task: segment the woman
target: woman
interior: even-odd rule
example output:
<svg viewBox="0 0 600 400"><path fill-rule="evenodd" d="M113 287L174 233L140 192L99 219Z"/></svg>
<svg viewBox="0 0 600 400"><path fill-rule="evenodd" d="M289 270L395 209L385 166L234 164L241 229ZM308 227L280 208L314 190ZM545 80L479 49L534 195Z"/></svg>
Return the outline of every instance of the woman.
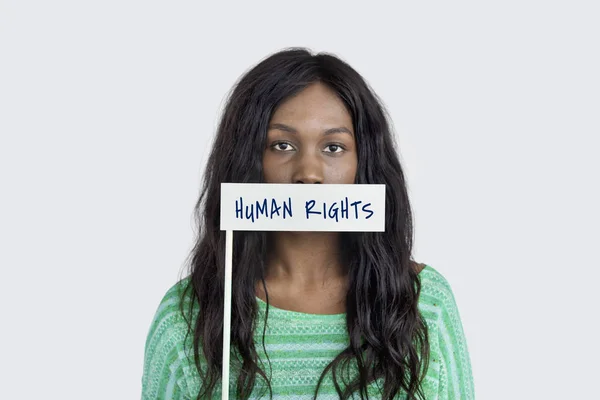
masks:
<svg viewBox="0 0 600 400"><path fill-rule="evenodd" d="M227 101L206 170L203 189L196 207L201 228L190 258L190 274L168 290L154 318L146 343L142 398L147 399L220 399L221 388L225 234L219 228L220 190L221 182L386 184L386 228L384 233L286 232L234 232L231 338L230 393L234 398L319 399L377 398L384 399L473 399L474 390L469 356L458 311L451 288L443 276L432 267L412 261L412 216L404 177L384 108L361 76L346 63L329 54L312 55L307 50L294 48L276 53L260 62L239 80Z"/></svg>

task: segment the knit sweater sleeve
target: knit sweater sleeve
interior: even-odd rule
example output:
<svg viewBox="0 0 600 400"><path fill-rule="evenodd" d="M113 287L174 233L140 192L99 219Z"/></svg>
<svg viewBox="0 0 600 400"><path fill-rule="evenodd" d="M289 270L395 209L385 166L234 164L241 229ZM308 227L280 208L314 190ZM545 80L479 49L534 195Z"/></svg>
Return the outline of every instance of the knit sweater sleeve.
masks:
<svg viewBox="0 0 600 400"><path fill-rule="evenodd" d="M438 399L441 400L472 400L475 398L471 364L466 340L459 312L456 301L450 286L446 280L442 278L442 291L443 295L440 300L441 310L439 317L439 337L441 361L440 377Z"/></svg>
<svg viewBox="0 0 600 400"><path fill-rule="evenodd" d="M187 389L185 372L186 368L186 360L183 347L187 326L179 310L179 293L180 285L176 285L169 289L158 307L146 338L142 382L142 400L186 400L190 399Z"/></svg>

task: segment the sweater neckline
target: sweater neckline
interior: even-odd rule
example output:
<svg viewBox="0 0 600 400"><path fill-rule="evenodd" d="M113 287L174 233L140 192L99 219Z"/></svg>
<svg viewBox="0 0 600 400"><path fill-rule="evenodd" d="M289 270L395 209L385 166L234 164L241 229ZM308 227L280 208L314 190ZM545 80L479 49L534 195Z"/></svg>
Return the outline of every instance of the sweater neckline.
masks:
<svg viewBox="0 0 600 400"><path fill-rule="evenodd" d="M334 320L345 319L347 313L329 314L316 314L282 309L269 304L269 313L274 313L280 315L284 315L288 317L292 317L308 319L325 319ZM255 296L257 302L261 310L266 310L267 303L263 300L257 296ZM429 265L426 264L419 274L419 275L425 270L430 269Z"/></svg>
<svg viewBox="0 0 600 400"><path fill-rule="evenodd" d="M269 314L274 313L280 315L284 315L290 317L302 318L307 319L307 318L314 319L341 319L346 317L346 313L331 314L316 314L282 309L269 304ZM266 310L267 303L257 296L255 296L257 302L262 310Z"/></svg>

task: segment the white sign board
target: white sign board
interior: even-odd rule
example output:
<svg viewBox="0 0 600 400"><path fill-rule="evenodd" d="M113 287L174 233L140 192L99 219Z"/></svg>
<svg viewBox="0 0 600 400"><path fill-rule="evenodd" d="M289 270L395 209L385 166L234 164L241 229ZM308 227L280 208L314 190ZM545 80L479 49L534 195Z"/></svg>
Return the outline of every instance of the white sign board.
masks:
<svg viewBox="0 0 600 400"><path fill-rule="evenodd" d="M385 232L385 185L365 184L255 184L221 183L221 230L246 231L360 231Z"/></svg>

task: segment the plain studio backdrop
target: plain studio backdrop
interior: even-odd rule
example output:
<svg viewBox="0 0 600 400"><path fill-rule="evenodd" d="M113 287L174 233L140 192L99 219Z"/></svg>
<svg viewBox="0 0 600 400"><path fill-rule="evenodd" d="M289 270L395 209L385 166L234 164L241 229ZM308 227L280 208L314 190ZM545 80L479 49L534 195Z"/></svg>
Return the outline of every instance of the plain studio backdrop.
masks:
<svg viewBox="0 0 600 400"><path fill-rule="evenodd" d="M600 133L600 11L596 2L567 1L425 2L419 4L366 2L358 3L321 1L237 3L118 1L1 1L0 6L0 235L1 364L2 399L131 399L140 397L144 346L148 330L161 297L177 279L194 240L193 207L198 196L202 172L225 96L239 76L266 56L285 47L300 46L336 54L358 70L382 98L393 120L415 214L415 260L432 265L448 279L455 293L471 357L478 399L535 399L598 398L599 318L598 138Z"/></svg>

